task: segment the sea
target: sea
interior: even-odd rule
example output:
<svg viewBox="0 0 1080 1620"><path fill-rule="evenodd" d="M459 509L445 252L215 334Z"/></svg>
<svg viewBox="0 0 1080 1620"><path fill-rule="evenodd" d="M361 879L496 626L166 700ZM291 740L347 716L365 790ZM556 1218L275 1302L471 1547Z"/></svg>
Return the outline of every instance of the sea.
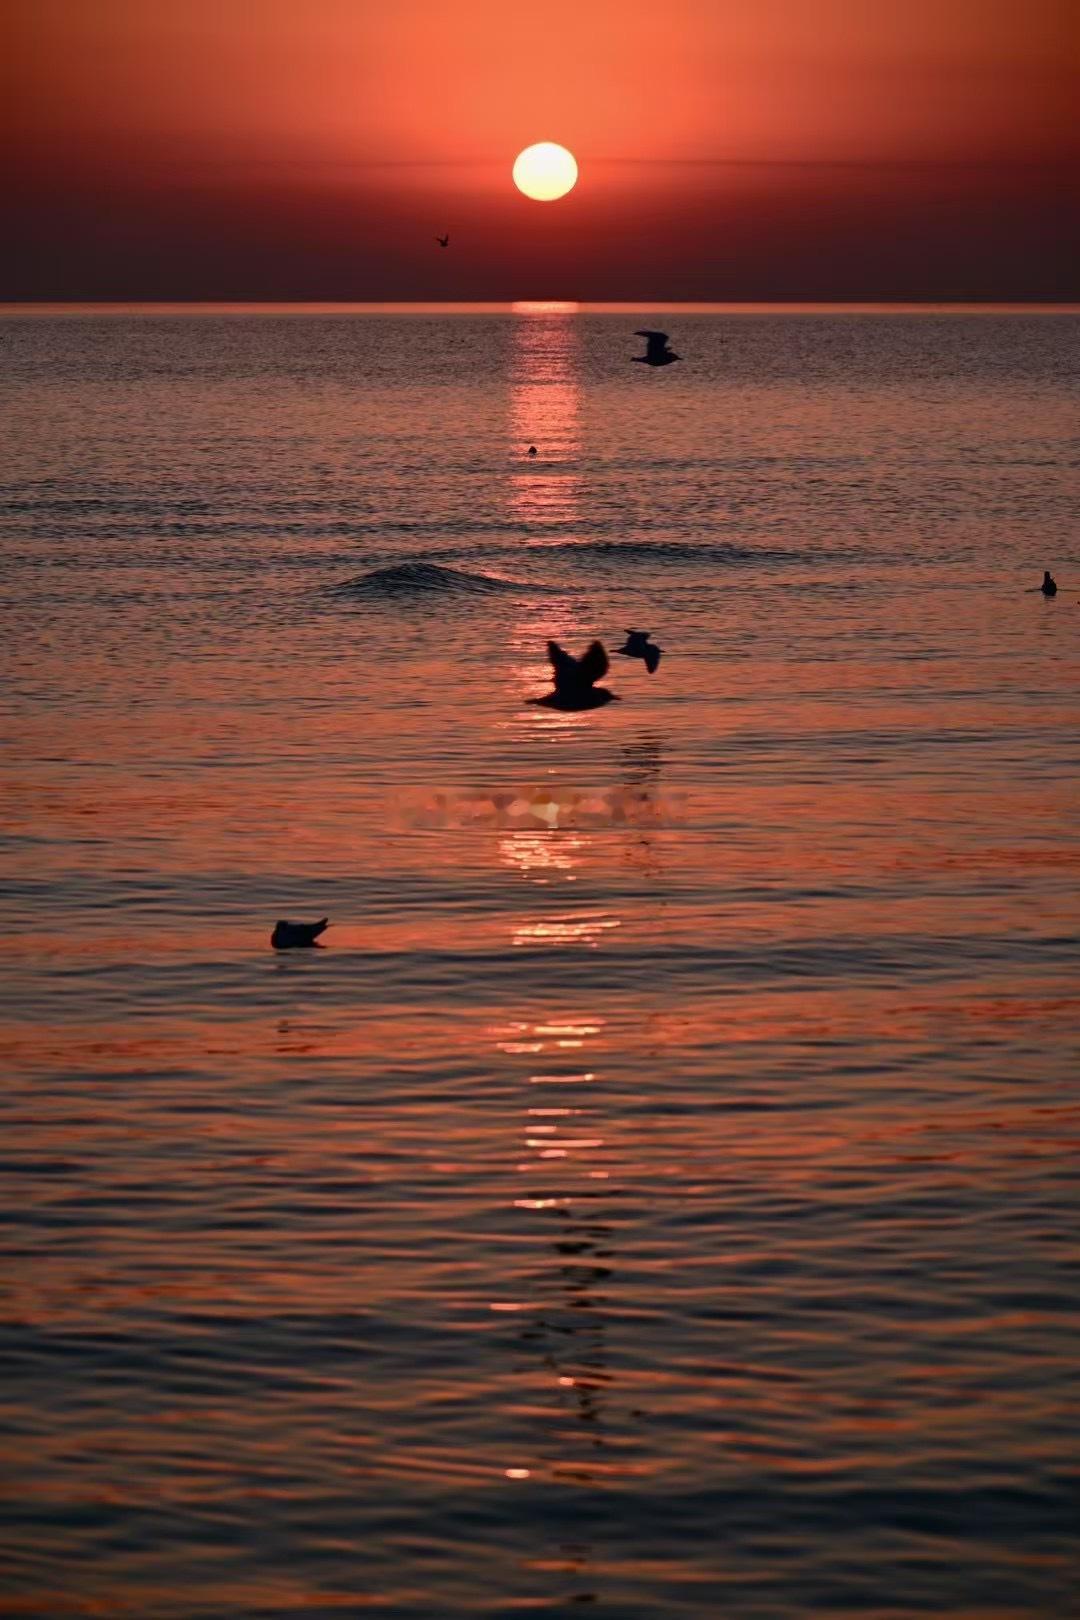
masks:
<svg viewBox="0 0 1080 1620"><path fill-rule="evenodd" d="M787 1616L1019 1620L1080 1614L1080 530L1080 315L1076 310L530 305L6 309L0 318L0 692L3 1006L0 1016L0 1610L50 1620L291 1620L385 1615L400 1620L781 1620ZM550 689L549 638L578 655L596 637L611 653L607 708L563 713L529 701ZM326 918L321 949L271 950L274 921ZM648 630L664 651L657 672L616 653L628 629ZM639 328L667 331L679 363L641 366Z"/></svg>

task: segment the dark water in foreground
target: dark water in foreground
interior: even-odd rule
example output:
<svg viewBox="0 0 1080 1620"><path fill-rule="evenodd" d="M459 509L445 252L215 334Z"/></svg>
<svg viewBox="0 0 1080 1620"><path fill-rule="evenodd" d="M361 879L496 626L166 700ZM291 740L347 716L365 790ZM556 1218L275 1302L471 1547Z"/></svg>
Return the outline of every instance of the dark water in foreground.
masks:
<svg viewBox="0 0 1080 1620"><path fill-rule="evenodd" d="M800 1615L1058 1616L1078 1612L1078 721L1077 321L1070 317L583 315L555 308L488 316L24 319L1 322L6 465L0 497L5 965L0 1334L5 1614L171 1620L385 1614L417 1620L530 1614L664 1620ZM667 651L657 676L616 659L617 705L581 716L537 710L546 636L614 641L627 624L650 628ZM325 951L277 956L266 945L276 916L332 917ZM656 375L627 363L636 325L666 325L685 362ZM1049 565L1063 588L1054 602L1028 592Z"/></svg>

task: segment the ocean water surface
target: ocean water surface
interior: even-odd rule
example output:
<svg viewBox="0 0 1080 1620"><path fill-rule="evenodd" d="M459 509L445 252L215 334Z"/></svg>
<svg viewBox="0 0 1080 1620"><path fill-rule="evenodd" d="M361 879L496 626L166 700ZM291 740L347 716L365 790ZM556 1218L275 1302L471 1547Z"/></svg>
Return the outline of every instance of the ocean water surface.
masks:
<svg viewBox="0 0 1080 1620"><path fill-rule="evenodd" d="M1031 1617L1080 1613L1078 1054L1079 317L1070 314L601 311L537 304L479 311L34 315L0 320L4 950L0 1322L4 1614L230 1620L373 1613L413 1620L592 1614L618 1620L815 1615ZM650 629L665 650L659 672L613 657L608 709L565 715L527 704L547 686L545 639L618 645L627 626ZM325 950L272 953L274 919L331 916ZM635 326L664 326L683 361L661 372L632 364ZM1054 601L1033 590L1047 566L1062 586Z"/></svg>

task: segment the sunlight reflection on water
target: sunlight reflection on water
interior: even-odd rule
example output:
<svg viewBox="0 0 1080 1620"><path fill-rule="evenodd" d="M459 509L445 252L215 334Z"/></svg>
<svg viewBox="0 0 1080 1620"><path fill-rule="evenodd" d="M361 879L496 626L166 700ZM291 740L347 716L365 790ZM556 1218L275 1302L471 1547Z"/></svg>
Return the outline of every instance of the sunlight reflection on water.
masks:
<svg viewBox="0 0 1080 1620"><path fill-rule="evenodd" d="M580 337L573 306L528 306L511 327L509 451L517 463L508 485L510 518L523 525L538 525L541 535L553 526L576 524L579 515L580 463Z"/></svg>

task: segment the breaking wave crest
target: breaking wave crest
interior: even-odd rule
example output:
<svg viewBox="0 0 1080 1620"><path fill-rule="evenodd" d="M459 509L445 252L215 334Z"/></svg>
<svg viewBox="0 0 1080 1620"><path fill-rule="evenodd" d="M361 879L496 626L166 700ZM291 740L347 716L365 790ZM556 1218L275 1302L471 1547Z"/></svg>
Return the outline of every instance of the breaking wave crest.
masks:
<svg viewBox="0 0 1080 1620"><path fill-rule="evenodd" d="M332 587L335 593L353 596L381 596L430 594L453 595L484 595L523 591L535 588L511 580L422 561L414 560L400 564L379 568Z"/></svg>

